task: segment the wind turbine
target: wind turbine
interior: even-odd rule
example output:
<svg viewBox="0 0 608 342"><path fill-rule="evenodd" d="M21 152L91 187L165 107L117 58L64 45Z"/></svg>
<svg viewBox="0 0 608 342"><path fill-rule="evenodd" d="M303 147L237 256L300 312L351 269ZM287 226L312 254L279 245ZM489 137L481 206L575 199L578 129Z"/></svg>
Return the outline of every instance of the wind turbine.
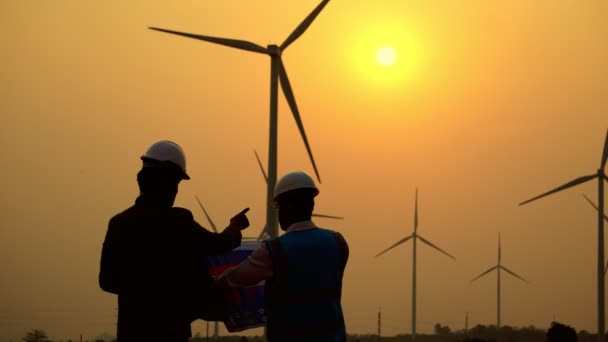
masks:
<svg viewBox="0 0 608 342"><path fill-rule="evenodd" d="M262 174L266 183L268 183L268 178L260 159L258 154L256 150L254 150L254 153ZM344 217L335 216L322 214L312 213L312 217L324 218L333 219L339 219L343 221ZM265 226L260 233L257 239L261 239L264 234L267 230L266 226Z"/></svg>
<svg viewBox="0 0 608 342"><path fill-rule="evenodd" d="M414 226L414 230L412 234L400 240L396 243L391 246L378 254L374 257L378 257L383 254L395 247L411 239L413 240L413 257L412 280L412 339L415 339L416 335L416 265L416 248L418 238L422 242L455 260L453 256L446 252L422 237L417 231L418 223L418 190L416 189L415 205Z"/></svg>
<svg viewBox="0 0 608 342"><path fill-rule="evenodd" d="M149 27L150 29L213 43L243 50L269 55L271 59L270 76L270 109L269 132L268 174L267 191L266 223L270 237L273 238L278 236L278 220L273 203L273 192L277 177L277 153L278 149L277 136L278 115L277 111L278 103L278 83L280 83L283 92L292 112L315 172L317 179L321 182L318 170L312 154L291 86L281 56L283 51L298 38L302 35L329 1L323 0L295 29L280 46L276 45L270 45L264 47L248 41L222 38L193 34L153 27Z"/></svg>
<svg viewBox="0 0 608 342"><path fill-rule="evenodd" d="M599 209L597 205L588 197L584 194L583 195L584 197L590 205L596 209L599 213ZM608 222L608 214L607 216L604 212L603 216L605 221Z"/></svg>
<svg viewBox="0 0 608 342"><path fill-rule="evenodd" d="M598 252L597 263L598 285L597 289L598 293L598 301L597 305L598 313L598 341L604 342L605 338L605 302L604 293L605 289L604 254L604 227L603 223L604 203L604 181L608 179L605 173L605 168L608 157L608 130L607 132L603 152L601 159L600 165L596 173L580 177L556 188L519 204L520 206L554 193L586 182L596 178L598 179Z"/></svg>
<svg viewBox="0 0 608 342"><path fill-rule="evenodd" d="M528 281L507 268L508 267L503 266L501 262L501 245L500 234L499 232L498 245L498 263L475 278L470 281L473 282L494 270L497 270L497 330L499 330L501 326L501 270L503 270L507 273L527 283Z"/></svg>

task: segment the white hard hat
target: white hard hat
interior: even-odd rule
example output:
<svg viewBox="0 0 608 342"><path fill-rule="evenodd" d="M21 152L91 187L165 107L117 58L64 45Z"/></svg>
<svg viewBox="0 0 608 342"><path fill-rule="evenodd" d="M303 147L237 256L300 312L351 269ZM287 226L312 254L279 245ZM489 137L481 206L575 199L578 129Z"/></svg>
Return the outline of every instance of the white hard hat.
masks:
<svg viewBox="0 0 608 342"><path fill-rule="evenodd" d="M166 140L155 142L141 157L144 162L144 164L149 161L156 162L170 162L179 167L183 174L183 179L190 179L186 172L186 159L185 154L181 147L172 141Z"/></svg>
<svg viewBox="0 0 608 342"><path fill-rule="evenodd" d="M274 193L274 199L276 200L278 196L289 191L293 190L306 188L315 190L314 196L318 195L319 191L311 177L305 173L301 171L295 171L286 174L279 179L275 186Z"/></svg>

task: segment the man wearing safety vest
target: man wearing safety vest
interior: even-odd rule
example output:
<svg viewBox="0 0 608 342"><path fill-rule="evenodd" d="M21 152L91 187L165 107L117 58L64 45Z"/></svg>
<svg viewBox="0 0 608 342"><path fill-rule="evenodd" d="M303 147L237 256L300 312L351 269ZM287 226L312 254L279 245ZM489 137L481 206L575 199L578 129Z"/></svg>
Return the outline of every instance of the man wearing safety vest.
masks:
<svg viewBox="0 0 608 342"><path fill-rule="evenodd" d="M226 271L215 280L219 287L234 288L252 286L266 279L266 296L267 332L268 341L302 341L339 342L346 341L346 334L341 302L341 292L343 275L349 253L348 246L342 235L337 232L317 227L311 220L315 198L319 192L312 178L302 171L287 173L277 182L274 192L274 199L278 209L280 228L286 232L280 237L270 240L265 240L252 254L249 258L237 266Z"/></svg>
<svg viewBox="0 0 608 342"><path fill-rule="evenodd" d="M194 220L191 212L186 209L173 207L180 181L190 179L186 171L186 159L183 150L172 141L163 140L152 145L141 158L143 165L137 176L140 193L133 206L116 215L110 220L101 255L99 283L102 290L118 295L118 312L117 335L119 342L186 342L191 335L191 322L196 319L222 314L212 306L213 296L218 297L219 291L214 286L203 260L204 255L224 254L241 244L241 230L249 226L246 209L232 218L227 228L221 233L213 233L203 228Z"/></svg>

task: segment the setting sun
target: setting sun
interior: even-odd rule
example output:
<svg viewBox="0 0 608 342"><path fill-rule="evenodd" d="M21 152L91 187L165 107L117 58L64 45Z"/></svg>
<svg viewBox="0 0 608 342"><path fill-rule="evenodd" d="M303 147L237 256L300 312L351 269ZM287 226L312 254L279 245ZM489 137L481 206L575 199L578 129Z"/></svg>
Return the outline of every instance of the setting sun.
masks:
<svg viewBox="0 0 608 342"><path fill-rule="evenodd" d="M425 66L426 45L418 28L414 25L407 25L402 22L394 22L390 20L385 20L381 22L370 21L361 22L353 33L352 45L348 54L351 58L355 73L363 87L385 92L389 89L395 89L416 84L423 80L428 80L429 75L425 71Z"/></svg>
<svg viewBox="0 0 608 342"><path fill-rule="evenodd" d="M392 66L395 63L396 59L396 54L395 50L391 47L383 47L379 49L378 50L376 54L376 59L379 64L386 67Z"/></svg>

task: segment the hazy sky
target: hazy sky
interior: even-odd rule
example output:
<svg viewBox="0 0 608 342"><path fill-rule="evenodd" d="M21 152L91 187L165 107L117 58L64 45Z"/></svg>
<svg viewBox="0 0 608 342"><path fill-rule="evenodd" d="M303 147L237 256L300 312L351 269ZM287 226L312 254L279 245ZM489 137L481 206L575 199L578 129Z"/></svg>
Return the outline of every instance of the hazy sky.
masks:
<svg viewBox="0 0 608 342"><path fill-rule="evenodd" d="M412 232L415 188L419 188L420 234L458 258L455 262L421 244L418 250L418 332L431 332L435 322L462 329L466 311L471 325L496 323L496 273L471 284L470 280L496 263L498 233L502 233L504 265L532 282L527 285L504 274L502 324L547 327L552 318L589 331L596 331L597 215L581 196L583 192L597 200L596 183L590 183L520 208L515 204L579 176L596 172L608 124L608 2L603 0L423 1L376 1L332 0L305 34L288 48L283 56L322 178L316 211L346 217L344 221L317 220L318 225L343 232L352 250L345 277L343 303L349 333L375 332L377 309L382 306L384 335L411 332L411 243L406 244L375 260L374 255ZM139 157L156 139L174 139L186 150L191 181L182 183L176 204L190 209L202 225L207 225L193 197L199 194L217 223L225 225L232 214L250 205L251 235L257 235L265 221L265 186L252 151L256 148L265 162L267 157L269 57L148 30L152 26L253 41L261 45L280 44L318 2L312 1L42 1L20 0L0 3L0 96L2 159L0 203L0 340L17 340L30 328L44 328L54 340L114 333L116 298L98 289L99 254L109 217L131 205L138 194L135 176L140 167ZM298 169L313 171L285 101L279 102L279 174ZM377 48L388 45L397 49L397 64L383 69L373 60ZM204 323L197 322L193 330L204 332Z"/></svg>

